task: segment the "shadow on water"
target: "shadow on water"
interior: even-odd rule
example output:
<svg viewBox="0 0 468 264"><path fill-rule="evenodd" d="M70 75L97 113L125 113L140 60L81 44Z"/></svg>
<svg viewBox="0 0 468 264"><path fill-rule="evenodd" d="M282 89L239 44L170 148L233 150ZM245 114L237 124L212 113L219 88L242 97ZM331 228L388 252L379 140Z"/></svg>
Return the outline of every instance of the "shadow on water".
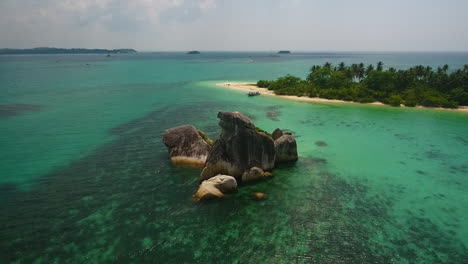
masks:
<svg viewBox="0 0 468 264"><path fill-rule="evenodd" d="M43 106L39 105L29 104L20 104L16 103L18 104L0 104L0 119L21 115L32 112L37 112L43 109Z"/></svg>
<svg viewBox="0 0 468 264"><path fill-rule="evenodd" d="M273 121L280 121L279 117L281 116L281 111L278 110L282 108L282 106L273 105L275 106L270 106L266 107L267 112L266 115L267 118Z"/></svg>
<svg viewBox="0 0 468 264"><path fill-rule="evenodd" d="M244 186L223 200L210 203L195 203L190 199L197 187L197 176L201 170L175 167L168 162L167 151L161 142L161 135L165 129L184 123L193 124L215 136L220 134L213 113L229 107L224 104L201 103L155 111L143 117L114 128L110 132L118 138L114 141L104 145L88 156L40 178L35 189L27 192L17 192L13 186L2 186L10 195L7 203L1 204L0 227L0 259L2 263L17 261L28 263L38 260L48 263L156 263L212 263L227 262L250 263L396 263L403 261L410 263L453 263L468 258L466 248L453 236L447 234L427 219L410 216L404 224L390 214L395 200L382 194L372 194L365 182L346 178L331 172L327 167L332 161L317 157L303 157L296 163L279 166L274 172L273 179L256 184ZM253 201L250 194L256 191L268 193L267 200ZM205 123L197 123L197 120L209 120Z"/></svg>

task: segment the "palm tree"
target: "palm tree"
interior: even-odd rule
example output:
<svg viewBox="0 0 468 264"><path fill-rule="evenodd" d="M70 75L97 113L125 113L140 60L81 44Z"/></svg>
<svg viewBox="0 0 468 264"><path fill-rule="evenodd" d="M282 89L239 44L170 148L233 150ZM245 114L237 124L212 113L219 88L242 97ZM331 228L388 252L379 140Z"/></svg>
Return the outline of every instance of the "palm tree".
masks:
<svg viewBox="0 0 468 264"><path fill-rule="evenodd" d="M345 71L346 67L344 62L341 62L338 67L338 70L341 71Z"/></svg>
<svg viewBox="0 0 468 264"><path fill-rule="evenodd" d="M374 70L374 67L371 63L366 69L366 75L370 75L368 74Z"/></svg>
<svg viewBox="0 0 468 264"><path fill-rule="evenodd" d="M327 62L323 65L324 68L328 68L331 69L332 65L331 63Z"/></svg>
<svg viewBox="0 0 468 264"><path fill-rule="evenodd" d="M424 78L425 76L426 81L430 81L431 80L433 76L433 72L432 67L428 66L426 66L425 71Z"/></svg>
<svg viewBox="0 0 468 264"><path fill-rule="evenodd" d="M425 74L425 70L426 70L424 66L420 65L419 65L415 67L414 66L414 71L415 75L418 80L422 80L424 78Z"/></svg>
<svg viewBox="0 0 468 264"><path fill-rule="evenodd" d="M365 76L365 71L366 73L364 63L360 63L357 67L357 76L360 82L362 81Z"/></svg>
<svg viewBox="0 0 468 264"><path fill-rule="evenodd" d="M310 70L310 72L314 72L322 67L318 65L313 65Z"/></svg>
<svg viewBox="0 0 468 264"><path fill-rule="evenodd" d="M384 66L383 62L379 61L377 64L377 66L376 70L379 71L383 71L383 64Z"/></svg>
<svg viewBox="0 0 468 264"><path fill-rule="evenodd" d="M442 70L446 73L448 71L449 67L447 64L445 64L442 69L444 69Z"/></svg>
<svg viewBox="0 0 468 264"><path fill-rule="evenodd" d="M350 74L352 79L356 78L358 74L358 64L353 64L351 65Z"/></svg>

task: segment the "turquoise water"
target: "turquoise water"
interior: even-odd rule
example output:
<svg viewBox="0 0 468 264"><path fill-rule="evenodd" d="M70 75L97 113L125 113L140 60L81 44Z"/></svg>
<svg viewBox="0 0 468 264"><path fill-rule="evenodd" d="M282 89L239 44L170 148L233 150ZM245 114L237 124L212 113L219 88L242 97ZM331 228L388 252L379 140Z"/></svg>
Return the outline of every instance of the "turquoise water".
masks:
<svg viewBox="0 0 468 264"><path fill-rule="evenodd" d="M229 52L190 56L180 53L145 53L107 58L100 55L0 56L0 136L0 249L0 263L320 263L465 263L468 255L468 114L447 111L336 104L312 104L267 97L248 98L244 93L220 88L213 84L222 81L254 81L258 79L272 79L288 73L303 77L311 65L325 62L372 63L382 60L388 67L405 68L418 64L437 66L447 64L453 69L468 63L468 53L398 53L376 54L364 53L312 54L272 57L267 53L239 53ZM219 136L217 111L242 111L260 127L271 131L278 127L293 130L298 142L299 162L276 169L272 180L240 187L238 192L221 201L200 204L192 203L191 196L197 189L198 169L174 167L170 163L160 137L165 129L182 124L194 124L212 137ZM267 200L255 201L250 198L250 192L266 192ZM251 57L257 62L249 63Z"/></svg>

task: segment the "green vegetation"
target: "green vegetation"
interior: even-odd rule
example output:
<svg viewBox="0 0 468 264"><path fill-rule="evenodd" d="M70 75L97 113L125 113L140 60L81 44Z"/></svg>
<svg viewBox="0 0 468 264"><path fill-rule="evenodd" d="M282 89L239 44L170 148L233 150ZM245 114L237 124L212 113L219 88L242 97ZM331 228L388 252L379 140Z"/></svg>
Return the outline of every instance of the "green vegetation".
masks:
<svg viewBox="0 0 468 264"><path fill-rule="evenodd" d="M468 106L468 64L464 68L448 73L448 64L435 70L428 66L426 67L421 65L404 70L397 70L393 68L384 69L382 61L375 65L354 64L347 66L343 62L335 66L330 63L326 63L322 66L316 65L312 66L306 80L290 75L283 76L273 81L261 80L256 83L258 87L267 88L279 95L290 95L316 97L364 103L369 103L377 101L394 106L402 105L413 107L417 105L432 107L457 108L459 105Z"/></svg>
<svg viewBox="0 0 468 264"><path fill-rule="evenodd" d="M86 49L78 48L68 49L60 48L38 47L40 48L26 49L0 49L0 55L5 54L107 54L130 53L135 53L138 51L131 49L115 49L111 50L105 49Z"/></svg>
<svg viewBox="0 0 468 264"><path fill-rule="evenodd" d="M209 138L203 131L199 130L198 129L198 133L202 138L208 145L213 146L214 142L214 141Z"/></svg>
<svg viewBox="0 0 468 264"><path fill-rule="evenodd" d="M264 130L260 128L257 127L255 128L257 132L265 133L265 134L270 136L271 138L271 134Z"/></svg>

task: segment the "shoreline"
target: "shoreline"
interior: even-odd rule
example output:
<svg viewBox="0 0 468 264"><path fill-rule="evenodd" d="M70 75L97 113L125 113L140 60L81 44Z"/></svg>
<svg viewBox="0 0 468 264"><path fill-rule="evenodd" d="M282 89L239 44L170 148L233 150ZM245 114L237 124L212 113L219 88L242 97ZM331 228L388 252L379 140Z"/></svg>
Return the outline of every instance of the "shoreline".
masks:
<svg viewBox="0 0 468 264"><path fill-rule="evenodd" d="M329 103L352 104L369 105L380 106L384 106L393 107L379 102L367 103L363 103L333 99L327 99L316 97L302 97L291 95L276 95L273 91L263 88L257 87L255 83L241 82L224 82L220 83L216 83L216 86L222 87L228 89L246 92L259 92L263 95L277 97L285 99L303 102L318 103ZM436 108L419 106L413 107L408 107L401 104L400 108L414 108L435 110L454 111L459 112L468 113L468 106L462 106L456 109L442 108L438 107Z"/></svg>

